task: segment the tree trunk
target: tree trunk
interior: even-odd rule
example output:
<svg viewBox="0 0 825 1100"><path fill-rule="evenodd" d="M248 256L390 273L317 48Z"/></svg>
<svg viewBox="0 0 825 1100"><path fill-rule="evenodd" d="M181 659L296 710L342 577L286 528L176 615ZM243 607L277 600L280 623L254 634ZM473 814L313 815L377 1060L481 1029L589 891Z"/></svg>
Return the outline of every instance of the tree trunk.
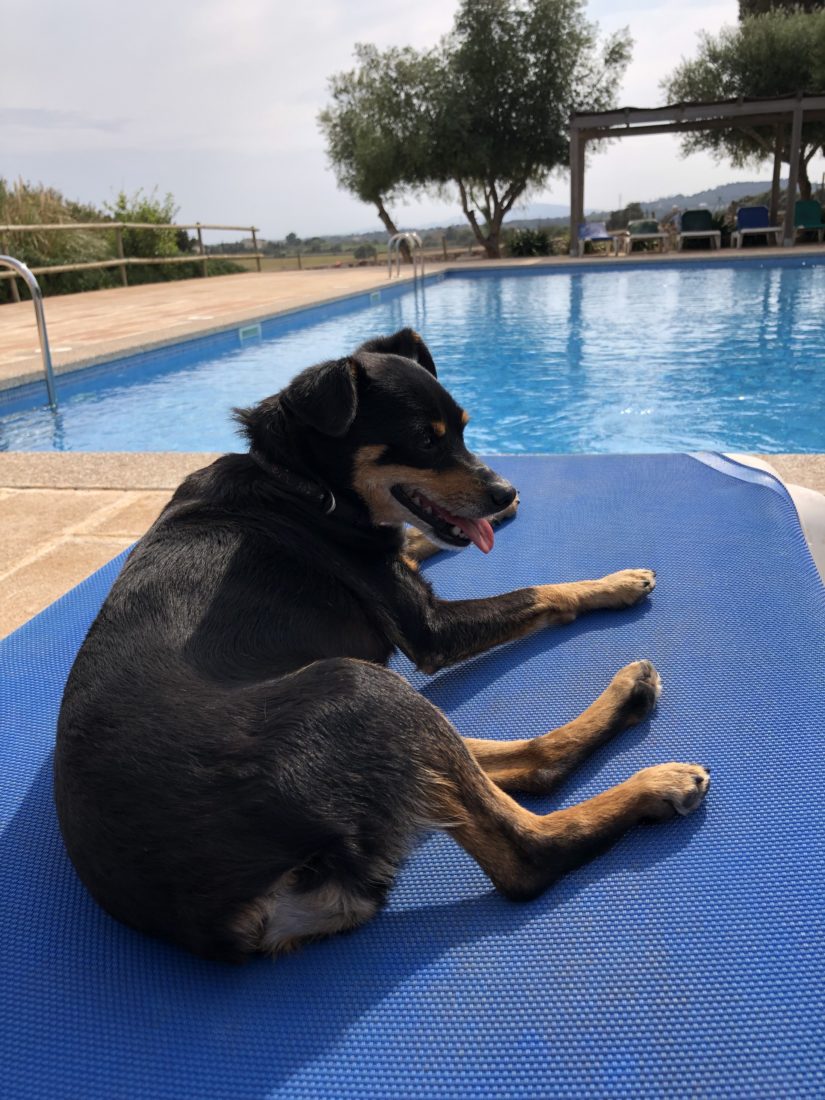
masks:
<svg viewBox="0 0 825 1100"><path fill-rule="evenodd" d="M484 249L488 259L500 259L500 251L498 238L501 224L497 211L493 217L493 224L498 218L498 229L493 237L492 233L485 234L478 222L475 210L471 207L465 185L461 179L456 180L460 196L462 209L472 229L477 241Z"/></svg>
<svg viewBox="0 0 825 1100"><path fill-rule="evenodd" d="M383 201L380 196L375 201L376 206L379 218L390 236L393 236L399 232L389 213L384 206ZM408 243L405 239L400 242L400 250L404 263L412 264L412 254Z"/></svg>
<svg viewBox="0 0 825 1100"><path fill-rule="evenodd" d="M488 259L499 259L501 255L501 232L504 219L528 185L526 180L512 182L503 195L499 194L494 182L485 187L485 205L478 204L486 219L486 235L479 224L475 209L471 204L466 186L461 179L456 179L463 211L479 244L484 248Z"/></svg>
<svg viewBox="0 0 825 1100"><path fill-rule="evenodd" d="M810 200L812 196L812 187L808 172L808 158L805 157L804 144L799 156L798 185L800 199L805 200Z"/></svg>
<svg viewBox="0 0 825 1100"><path fill-rule="evenodd" d="M463 212L470 225L477 242L486 249L487 245L486 238L480 226L474 209L470 205L466 188L461 179L456 179L456 183L458 188Z"/></svg>
<svg viewBox="0 0 825 1100"><path fill-rule="evenodd" d="M488 250L488 258L500 258L500 240L502 227L504 218L508 210L505 205L497 200L495 209L489 224L488 237L488 241L491 248L494 248L494 252Z"/></svg>

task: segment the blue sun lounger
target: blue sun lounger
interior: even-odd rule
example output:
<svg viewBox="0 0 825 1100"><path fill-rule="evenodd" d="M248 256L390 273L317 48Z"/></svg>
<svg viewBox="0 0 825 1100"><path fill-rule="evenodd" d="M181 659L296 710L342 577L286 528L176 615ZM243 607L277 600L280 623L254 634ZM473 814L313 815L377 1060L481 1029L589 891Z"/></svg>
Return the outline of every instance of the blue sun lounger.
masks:
<svg viewBox="0 0 825 1100"><path fill-rule="evenodd" d="M624 231L612 232L608 230L605 222L581 223L578 229L578 247L580 256L584 249L585 244L589 242L594 245L598 243L603 243L607 245L605 254L609 255L613 249L618 255L619 242L624 238Z"/></svg>
<svg viewBox="0 0 825 1100"><path fill-rule="evenodd" d="M763 205L754 205L737 208L737 226L731 237L731 246L737 248L742 248L746 237L750 236L763 237L769 244L772 236L774 244L778 246L783 226L771 226L769 208Z"/></svg>
<svg viewBox="0 0 825 1100"><path fill-rule="evenodd" d="M122 927L97 909L74 876L60 841L51 801L50 753L61 690L75 651L122 563L117 559L0 644L2 682L0 908L0 1094L7 1100L350 1098L610 1097L805 1098L825 1093L825 594L785 490L770 476L713 456L496 458L495 467L520 487L522 515L499 532L493 554L446 555L427 569L442 595L461 599L531 583L596 576L623 566L653 566L660 582L649 603L626 612L593 614L564 629L527 638L429 679L397 664L469 736L513 738L537 734L580 713L623 664L642 656L655 661L665 685L657 712L595 755L553 800L530 798L530 808L543 811L583 799L653 763L679 758L710 764L713 784L703 808L690 818L635 831L609 852L528 905L498 897L474 862L443 834L426 839L408 860L386 910L365 928L282 959L233 968L201 961Z"/></svg>

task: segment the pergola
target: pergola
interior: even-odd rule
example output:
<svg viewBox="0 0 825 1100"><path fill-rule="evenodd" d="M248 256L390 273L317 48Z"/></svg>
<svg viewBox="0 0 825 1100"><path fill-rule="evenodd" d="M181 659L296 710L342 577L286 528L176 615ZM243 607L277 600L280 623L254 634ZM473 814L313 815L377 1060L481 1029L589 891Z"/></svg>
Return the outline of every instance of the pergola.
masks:
<svg viewBox="0 0 825 1100"><path fill-rule="evenodd" d="M729 129L771 125L775 130L774 160L771 205L772 221L777 217L780 185L781 154L788 125L790 130L788 197L784 220L783 242L786 247L794 244L794 200L797 188L799 155L803 121L825 120L825 95L806 95L802 93L774 98L746 98L717 102L682 103L659 108L626 108L603 112L579 112L572 115L570 125L571 210L571 255L580 255L581 247L578 237L578 226L583 222L585 151L587 141L653 134L676 134L694 130Z"/></svg>

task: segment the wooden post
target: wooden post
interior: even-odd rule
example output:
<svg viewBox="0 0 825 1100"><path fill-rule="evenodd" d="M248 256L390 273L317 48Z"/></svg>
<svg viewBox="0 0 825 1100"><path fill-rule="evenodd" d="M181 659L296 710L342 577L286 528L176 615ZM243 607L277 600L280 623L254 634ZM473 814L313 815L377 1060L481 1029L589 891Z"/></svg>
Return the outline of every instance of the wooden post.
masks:
<svg viewBox="0 0 825 1100"><path fill-rule="evenodd" d="M779 201L780 195L783 134L784 126L780 123L775 128L774 160L770 204L769 220L771 225L777 225L779 214Z"/></svg>
<svg viewBox="0 0 825 1100"><path fill-rule="evenodd" d="M300 248L296 246L296 253L298 264L298 270L302 270L302 265Z"/></svg>
<svg viewBox="0 0 825 1100"><path fill-rule="evenodd" d="M115 228L116 244L117 257L121 260L125 258L124 253L122 233L122 227L118 224ZM122 285L126 288L128 285L127 268L125 264L120 264L119 268Z"/></svg>
<svg viewBox="0 0 825 1100"><path fill-rule="evenodd" d="M252 226L251 229L253 244L253 249L256 254L256 259L257 271L260 273L262 269L260 255L258 254L258 250L256 234L256 227Z"/></svg>
<svg viewBox="0 0 825 1100"><path fill-rule="evenodd" d="M20 295L16 280L16 275L12 273L10 279L8 280L10 285L10 294L12 302L20 302ZM8 238L4 236L2 244L2 251L7 255L11 255L9 249Z"/></svg>
<svg viewBox="0 0 825 1100"><path fill-rule="evenodd" d="M202 277L208 277L208 264L205 253L204 248L201 223L196 223L196 227L197 231L199 252L202 258Z"/></svg>
<svg viewBox="0 0 825 1100"><path fill-rule="evenodd" d="M448 258L447 251L447 247L446 236L442 236L441 240L442 244L443 258L446 263Z"/></svg>
<svg viewBox="0 0 825 1100"><path fill-rule="evenodd" d="M795 241L794 215L799 171L799 159L801 147L801 135L803 116L801 98L797 97L793 112L789 153L789 177L786 198L786 206L784 224L784 238L783 243L786 248L794 245Z"/></svg>
<svg viewBox="0 0 825 1100"><path fill-rule="evenodd" d="M571 128L570 141L570 171L571 183L570 216L570 256L578 256L582 253L578 235L579 227L583 219L584 175L584 152L586 140L581 132L575 128Z"/></svg>

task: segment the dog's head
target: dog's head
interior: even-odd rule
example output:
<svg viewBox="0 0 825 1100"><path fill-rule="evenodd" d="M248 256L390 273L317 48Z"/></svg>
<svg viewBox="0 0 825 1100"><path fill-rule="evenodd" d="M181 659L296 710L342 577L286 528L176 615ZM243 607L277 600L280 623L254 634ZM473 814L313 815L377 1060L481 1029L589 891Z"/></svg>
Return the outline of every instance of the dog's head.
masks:
<svg viewBox="0 0 825 1100"><path fill-rule="evenodd" d="M254 447L267 454L269 434L276 424L298 430L305 462L335 490L350 490L360 497L375 525L412 524L438 544L457 549L474 543L487 552L494 541L488 519L511 505L517 491L465 448L463 432L469 418L437 380L435 364L424 342L409 328L390 336L378 338L361 346L353 355L302 371L279 395L239 414Z"/></svg>

